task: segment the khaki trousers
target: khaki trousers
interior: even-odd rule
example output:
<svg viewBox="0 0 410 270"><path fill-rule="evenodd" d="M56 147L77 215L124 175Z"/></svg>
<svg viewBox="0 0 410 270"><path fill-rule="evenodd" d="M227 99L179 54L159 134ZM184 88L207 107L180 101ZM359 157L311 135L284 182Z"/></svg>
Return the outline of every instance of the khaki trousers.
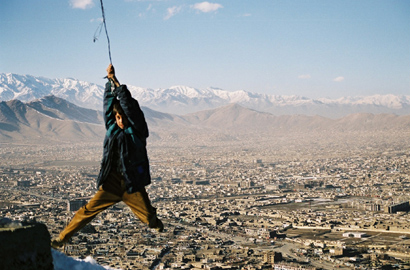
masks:
<svg viewBox="0 0 410 270"><path fill-rule="evenodd" d="M125 191L125 187L123 177L117 173L111 172L103 185L99 189L92 199L85 205L78 210L71 221L64 230L60 233L59 238L66 243L74 234L80 230L99 214L101 212L111 206L121 201L128 205L134 214L138 217L140 221L146 224L151 228L158 228L160 222L157 217L156 212L156 208L152 207L152 206L145 188L135 193L129 194Z"/></svg>

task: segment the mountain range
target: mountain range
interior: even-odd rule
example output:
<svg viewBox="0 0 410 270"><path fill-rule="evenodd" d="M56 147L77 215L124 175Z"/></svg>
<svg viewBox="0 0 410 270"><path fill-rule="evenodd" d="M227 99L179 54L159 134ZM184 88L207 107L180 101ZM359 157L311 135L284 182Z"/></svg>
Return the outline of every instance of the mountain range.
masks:
<svg viewBox="0 0 410 270"><path fill-rule="evenodd" d="M165 89L155 89L143 88L129 85L128 87L135 98L139 100L140 104L153 110L166 113L180 115L217 108L230 104L238 104L244 107L262 112L266 112L276 115L305 115L310 116L319 115L324 117L336 119L355 113L368 113L379 114L384 113L402 115L410 114L410 96L398 95L377 95L357 97L345 97L337 99L329 99L325 98L313 99L300 96L271 95L254 93L241 90L232 92L216 88L198 89L185 86L175 86ZM26 75L20 75L3 72L0 76L0 101L6 101L17 99L23 102L30 102L48 95L52 95L66 100L81 107L97 110L101 110L104 87L99 85L70 78L62 79L51 79Z"/></svg>
<svg viewBox="0 0 410 270"><path fill-rule="evenodd" d="M275 116L269 113L249 109L237 104L231 104L215 109L202 111L181 116L159 112L146 107L142 107L150 129L150 142L188 142L201 144L212 141L246 141L250 139L263 138L267 139L271 138L288 137L294 134L301 134L306 137L310 134L330 134L328 135L355 133L360 132L372 135L378 132L385 132L394 136L399 133L407 135L410 131L410 115L400 116L392 114L376 114L364 113L354 114L338 119L327 118L320 116L292 115ZM24 103L18 100L4 101L0 102L0 142L44 142L49 143L102 141L105 133L102 112L90 109L82 108L70 102L55 96L47 96L36 100Z"/></svg>

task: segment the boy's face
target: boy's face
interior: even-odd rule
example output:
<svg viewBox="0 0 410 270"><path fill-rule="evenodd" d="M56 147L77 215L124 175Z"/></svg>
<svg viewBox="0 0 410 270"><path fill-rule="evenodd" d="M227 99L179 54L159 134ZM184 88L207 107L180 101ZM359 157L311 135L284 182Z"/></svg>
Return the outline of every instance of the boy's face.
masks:
<svg viewBox="0 0 410 270"><path fill-rule="evenodd" d="M123 129L128 125L128 121L126 117L118 113L117 112L115 116L117 125L122 129Z"/></svg>

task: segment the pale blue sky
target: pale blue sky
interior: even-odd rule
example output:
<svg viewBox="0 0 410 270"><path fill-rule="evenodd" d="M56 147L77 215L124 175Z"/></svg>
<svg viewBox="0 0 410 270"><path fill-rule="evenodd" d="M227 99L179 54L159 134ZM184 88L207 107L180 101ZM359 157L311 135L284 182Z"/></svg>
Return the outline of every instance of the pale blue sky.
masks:
<svg viewBox="0 0 410 270"><path fill-rule="evenodd" d="M104 4L113 62L121 83L150 88L166 88L176 85L184 85L197 88L216 87L231 91L238 90L280 95L299 95L312 98L384 94L410 94L410 1L404 0L316 0L217 0L213 1L171 0L103 0ZM0 73L28 74L50 78L63 78L70 77L103 85L105 70L109 62L106 36L103 30L97 42L93 43L93 37L102 17L99 0L0 0Z"/></svg>

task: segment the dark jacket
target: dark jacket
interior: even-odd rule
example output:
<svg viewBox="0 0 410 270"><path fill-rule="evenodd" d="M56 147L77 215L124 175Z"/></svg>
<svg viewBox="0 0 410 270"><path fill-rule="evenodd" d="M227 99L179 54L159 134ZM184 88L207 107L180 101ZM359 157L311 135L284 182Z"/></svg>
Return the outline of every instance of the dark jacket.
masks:
<svg viewBox="0 0 410 270"><path fill-rule="evenodd" d="M113 144L117 142L119 154L119 165L123 174L127 193L133 193L146 186L151 183L149 164L146 148L146 139L149 134L147 124L143 113L139 105L138 101L132 98L131 94L125 85L120 86L111 91L111 83L107 82L104 94L104 103L103 108L106 131L104 142L104 149L100 172L97 181L98 187L102 185L106 180L113 166ZM125 129L121 129L116 123L115 116L113 112L113 104L116 98L117 98L128 120L129 124Z"/></svg>

